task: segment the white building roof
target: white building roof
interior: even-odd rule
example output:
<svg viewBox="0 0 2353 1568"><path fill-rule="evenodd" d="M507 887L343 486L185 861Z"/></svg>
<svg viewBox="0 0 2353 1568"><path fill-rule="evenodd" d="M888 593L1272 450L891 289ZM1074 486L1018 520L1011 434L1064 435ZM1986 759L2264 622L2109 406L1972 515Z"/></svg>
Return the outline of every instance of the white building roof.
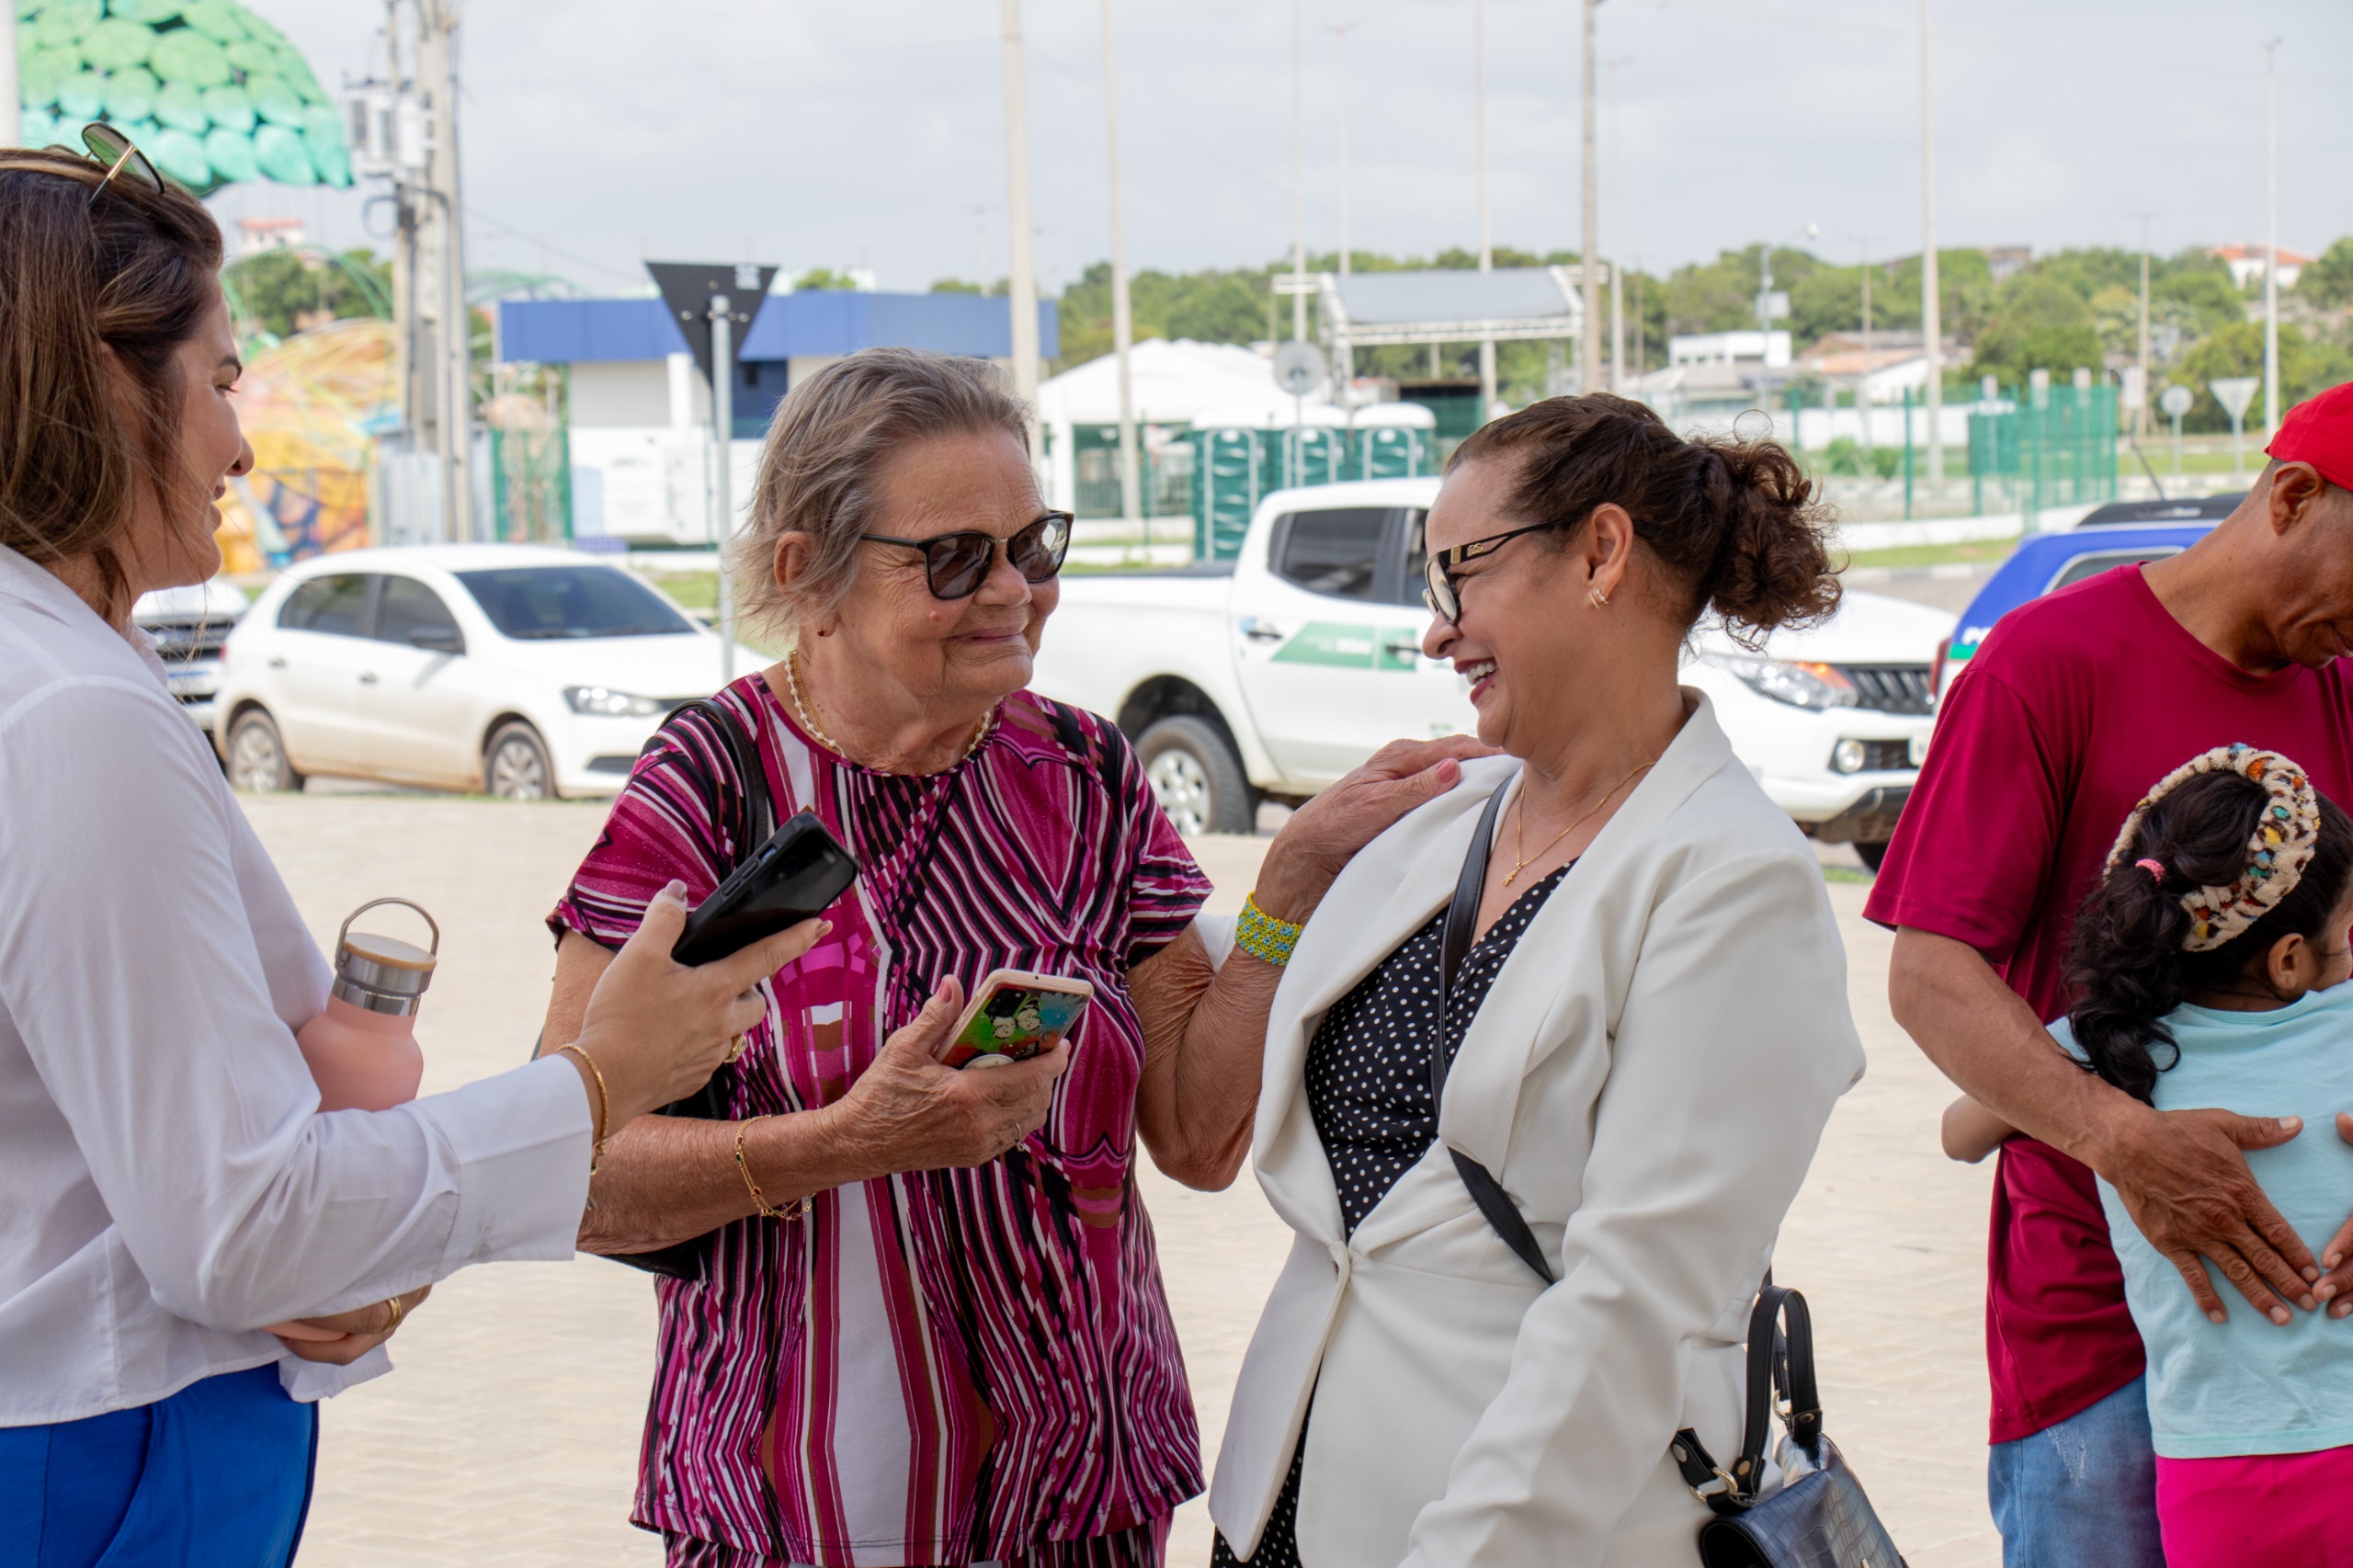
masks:
<svg viewBox="0 0 2353 1568"><path fill-rule="evenodd" d="M1274 384L1270 360L1249 347L1182 340L1143 339L1131 349L1131 382L1136 419L1145 423L1191 423L1205 410L1226 415L1247 410L1290 421L1294 400ZM1041 383L1038 396L1039 416L1045 425L1109 425L1119 420L1118 358L1108 355L1075 367ZM1324 402L1326 390L1319 387L1310 394L1309 403Z"/></svg>

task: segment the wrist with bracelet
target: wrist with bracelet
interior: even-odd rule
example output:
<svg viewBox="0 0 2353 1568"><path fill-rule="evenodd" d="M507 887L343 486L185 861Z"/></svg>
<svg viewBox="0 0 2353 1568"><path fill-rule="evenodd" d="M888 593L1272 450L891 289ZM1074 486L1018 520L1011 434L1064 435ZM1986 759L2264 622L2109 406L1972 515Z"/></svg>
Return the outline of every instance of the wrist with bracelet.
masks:
<svg viewBox="0 0 2353 1568"><path fill-rule="evenodd" d="M750 1130L756 1122L771 1119L765 1114L738 1122L733 1145L733 1162L754 1204L756 1213L762 1218L791 1221L800 1218L807 1210L807 1197L796 1197L781 1209L769 1204L749 1168L745 1150L745 1140Z"/></svg>
<svg viewBox="0 0 2353 1568"><path fill-rule="evenodd" d="M1234 939L1237 948L1272 966L1282 967L1288 964L1303 926L1271 915L1258 904L1255 892L1247 897L1237 919Z"/></svg>

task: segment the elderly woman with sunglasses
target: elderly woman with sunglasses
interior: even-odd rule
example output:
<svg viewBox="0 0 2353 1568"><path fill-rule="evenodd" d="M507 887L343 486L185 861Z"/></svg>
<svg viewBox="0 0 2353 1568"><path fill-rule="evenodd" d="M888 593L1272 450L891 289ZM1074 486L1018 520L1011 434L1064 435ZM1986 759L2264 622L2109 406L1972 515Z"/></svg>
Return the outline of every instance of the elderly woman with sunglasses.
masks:
<svg viewBox="0 0 2353 1568"><path fill-rule="evenodd" d="M673 1564L996 1562L1026 1568L1138 1568L1156 1563L1170 1511L1200 1488L1197 1429L1133 1166L1139 1139L1178 1180L1222 1185L1240 1160L1278 965L1245 950L1216 965L1193 920L1209 889L1114 724L1024 690L1055 598L1071 518L1041 506L1027 449L1028 414L983 362L873 349L835 363L790 392L767 437L748 524L725 562L750 623L787 652L718 698L777 814L813 811L862 865L818 947L772 977L770 1010L693 1115L647 1119L616 1138L594 1182L583 1247L637 1255L705 1238L661 1284L657 1368L634 1519L665 1536ZM551 922L560 944L548 1039L560 1040L653 891L676 877L706 896L744 851L733 825L745 782L711 713L676 717L642 759ZM1269 849L1256 891L1256 953L1274 956L1350 853L1402 812L1449 787L1473 744L1398 746L1294 816ZM972 989L1000 966L1086 980L1095 994L1071 1040L1029 1062L957 1072L934 1059Z"/></svg>
<svg viewBox="0 0 2353 1568"><path fill-rule="evenodd" d="M1688 1568L1708 1509L1687 1489L1669 1446L1686 1426L1729 1461L1741 1446L1741 1349L1750 1303L1834 1102L1861 1072L1839 939L1813 852L1733 754L1703 694L1677 683L1680 649L1703 614L1751 636L1828 613L1838 592L1802 471L1774 443L1680 438L1643 404L1598 394L1546 401L1482 427L1455 452L1425 526L1432 619L1423 648L1467 677L1480 736L1507 755L1467 763L1462 781L1365 846L1339 876L1288 968L1270 1019L1252 1152L1262 1187L1296 1237L1243 1365L1211 1499L1218 1562L1478 1568Z"/></svg>

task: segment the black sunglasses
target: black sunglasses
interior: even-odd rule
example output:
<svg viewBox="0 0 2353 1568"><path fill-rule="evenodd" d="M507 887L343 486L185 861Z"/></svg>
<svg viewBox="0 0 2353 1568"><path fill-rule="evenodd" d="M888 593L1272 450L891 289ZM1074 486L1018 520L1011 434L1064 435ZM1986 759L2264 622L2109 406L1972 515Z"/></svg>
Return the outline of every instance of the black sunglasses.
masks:
<svg viewBox="0 0 2353 1568"><path fill-rule="evenodd" d="M861 532L859 540L915 549L924 554L927 587L935 598L950 601L971 597L980 589L995 564L999 539L980 530L961 530L921 540ZM1003 541L1006 557L1031 585L1045 582L1059 574L1070 542L1074 515L1063 511L1049 511Z"/></svg>
<svg viewBox="0 0 2353 1568"><path fill-rule="evenodd" d="M119 176L152 194L162 192L164 181L147 156L126 136L113 127L101 121L85 125L80 137L90 157L108 172L91 193L88 205L95 206L97 199Z"/></svg>
<svg viewBox="0 0 2353 1568"><path fill-rule="evenodd" d="M1427 608L1451 625L1459 626L1461 611L1460 591L1452 571L1466 562L1490 554L1513 539L1556 527L1549 522L1525 526L1428 555L1425 569L1427 585L1423 597Z"/></svg>

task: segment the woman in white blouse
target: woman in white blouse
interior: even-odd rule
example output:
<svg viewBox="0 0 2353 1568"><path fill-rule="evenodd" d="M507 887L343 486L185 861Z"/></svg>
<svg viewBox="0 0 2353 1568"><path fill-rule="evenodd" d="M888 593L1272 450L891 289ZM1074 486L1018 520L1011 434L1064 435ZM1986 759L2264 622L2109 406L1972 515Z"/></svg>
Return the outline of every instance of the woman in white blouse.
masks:
<svg viewBox="0 0 2353 1568"><path fill-rule="evenodd" d="M1702 694L1677 685L1679 649L1702 613L1756 632L1828 613L1837 596L1807 481L1774 444L1681 440L1642 404L1597 394L1545 402L1483 427L1458 450L1426 524L1432 622L1424 648L1468 676L1481 738L1508 756L1465 764L1462 785L1414 812L1354 857L1299 936L1273 1007L1252 1153L1264 1190L1297 1236L1244 1364L1211 1497L1221 1564L1689 1567L1706 1510L1683 1485L1666 1453L1673 1433L1690 1426L1716 1453L1738 1449L1740 1349L1749 1305L1835 1100L1861 1073L1839 941L1813 850L1733 754ZM1475 930L1448 993L1438 980L1447 909L1479 831L1491 831ZM1534 1256L1525 1261L1472 1199L1473 1174L1497 1181ZM1245 914L1242 945L1287 939Z"/></svg>
<svg viewBox="0 0 2353 1568"><path fill-rule="evenodd" d="M287 1562L299 1538L315 1440L315 1409L283 1392L278 1363L290 1356L345 1368L309 1393L386 1369L378 1347L432 1282L475 1262L571 1256L599 1135L698 1086L763 1009L753 984L806 947L816 922L699 970L666 957L685 911L674 895L606 973L572 1051L386 1112L323 1113L292 1031L324 1007L329 975L319 951L129 612L142 591L203 581L218 569L216 500L252 464L231 401L241 368L220 284L221 234L203 206L94 127L95 161L63 152L0 151L0 1561L73 1568L96 1562L252 1566ZM300 1316L343 1337L295 1344L262 1328Z"/></svg>

